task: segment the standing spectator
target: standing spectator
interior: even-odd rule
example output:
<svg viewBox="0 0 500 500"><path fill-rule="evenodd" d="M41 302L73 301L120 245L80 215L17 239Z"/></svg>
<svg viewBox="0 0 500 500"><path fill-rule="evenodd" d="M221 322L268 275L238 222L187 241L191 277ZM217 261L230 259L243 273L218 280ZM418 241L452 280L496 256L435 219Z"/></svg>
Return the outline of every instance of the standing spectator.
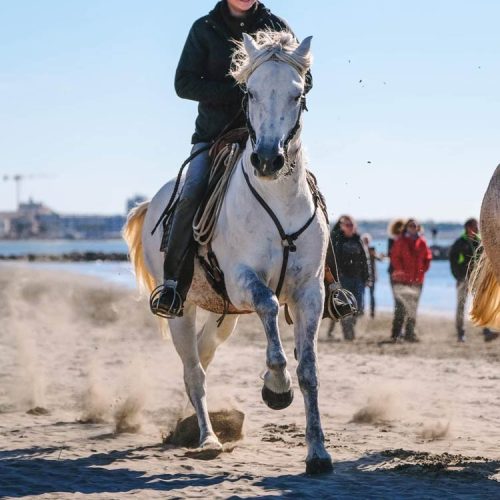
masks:
<svg viewBox="0 0 500 500"><path fill-rule="evenodd" d="M418 232L419 225L415 219L409 219L404 226L402 235L394 241L390 254L392 269L392 279L395 302L395 308L392 329L392 338L395 342L401 337L403 326L405 326L404 339L411 342L418 342L415 330L417 309L422 289L425 274L429 268L432 254L425 240Z"/></svg>
<svg viewBox="0 0 500 500"><path fill-rule="evenodd" d="M369 268L369 272L371 279L368 285L370 300L370 317L373 318L375 317L375 284L377 277L376 260L381 261L382 257L377 253L375 247L371 245L372 241L372 236L368 233L366 233L361 236L361 238L365 246L368 250L369 260L368 259Z"/></svg>
<svg viewBox="0 0 500 500"><path fill-rule="evenodd" d="M451 271L456 281L457 296L456 317L456 323L457 339L460 343L465 341L464 318L464 312L468 291L468 278L475 262L474 255L480 244L478 221L472 217L466 221L464 225L464 232L452 245L449 256ZM483 333L485 341L492 340L498 336L498 333L492 331L487 328L483 328Z"/></svg>
<svg viewBox="0 0 500 500"><path fill-rule="evenodd" d="M364 308L364 288L369 284L371 279L369 269L367 250L360 238L353 218L347 215L342 215L332 230L332 241L338 265L339 277L342 287L350 291L356 299L358 307L358 315L363 314ZM354 340L355 336L354 328L356 323L356 315L341 319L343 334L345 340ZM328 333L330 337L336 322L332 322Z"/></svg>

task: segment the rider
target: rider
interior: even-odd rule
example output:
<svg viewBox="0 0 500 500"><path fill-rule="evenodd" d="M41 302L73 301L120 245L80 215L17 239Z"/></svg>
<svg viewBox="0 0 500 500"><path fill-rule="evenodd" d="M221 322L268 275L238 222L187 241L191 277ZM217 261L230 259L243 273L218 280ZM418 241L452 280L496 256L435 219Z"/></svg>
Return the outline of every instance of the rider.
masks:
<svg viewBox="0 0 500 500"><path fill-rule="evenodd" d="M243 93L229 73L233 51L235 47L234 40L242 40L244 31L251 34L260 30L287 31L292 32L286 21L273 14L259 0L220 0L209 14L195 21L189 33L178 64L175 77L175 87L178 97L198 101L198 115L192 140L192 155L198 152L191 160L173 217L165 250L164 271L164 284L153 293L151 299L151 309L154 314L167 317L182 316L183 303L190 285L191 277L188 272L192 264L189 251L193 237L192 226L194 217L207 187L210 170L209 147L214 141L230 124L232 128L243 127L246 121L242 107ZM326 299L335 304L340 311L345 307L350 311L350 301L343 302L331 286ZM309 71L305 79L305 93L312 89L312 78ZM331 271L335 273L334 258L329 247L327 258ZM333 277L327 272L326 284L331 284ZM325 315L330 315L331 308L325 307Z"/></svg>
<svg viewBox="0 0 500 500"><path fill-rule="evenodd" d="M175 78L175 89L179 97L198 101L198 115L192 140L192 153L202 150L189 164L184 183L173 218L170 233L165 251L164 272L164 283L161 292L151 302L152 313L169 316L181 316L186 286L179 286L179 280L192 238L192 224L195 214L207 187L210 168L208 148L230 122L234 129L246 125L242 107L243 92L229 74L235 40L242 40L244 31L251 34L259 30L292 31L287 23L272 13L258 0L220 0L209 14L195 21L189 33L177 67ZM307 91L312 87L309 76Z"/></svg>

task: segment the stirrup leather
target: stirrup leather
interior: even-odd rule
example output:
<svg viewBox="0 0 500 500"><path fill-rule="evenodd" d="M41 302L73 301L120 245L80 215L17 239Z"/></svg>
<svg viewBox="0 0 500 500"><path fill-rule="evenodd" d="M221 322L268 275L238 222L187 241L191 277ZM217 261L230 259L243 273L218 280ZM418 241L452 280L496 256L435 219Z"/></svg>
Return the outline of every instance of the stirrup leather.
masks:
<svg viewBox="0 0 500 500"><path fill-rule="evenodd" d="M356 299L350 291L341 287L340 283L336 282L329 285L328 288L328 299L326 304L329 316L338 320L350 316L355 315L358 311L358 307Z"/></svg>
<svg viewBox="0 0 500 500"><path fill-rule="evenodd" d="M156 315L163 318L170 319L181 316L183 311L183 300L177 290L177 281L168 280L154 289L150 296L150 300L149 301L151 312ZM165 295L170 292L172 296L169 304L164 302Z"/></svg>

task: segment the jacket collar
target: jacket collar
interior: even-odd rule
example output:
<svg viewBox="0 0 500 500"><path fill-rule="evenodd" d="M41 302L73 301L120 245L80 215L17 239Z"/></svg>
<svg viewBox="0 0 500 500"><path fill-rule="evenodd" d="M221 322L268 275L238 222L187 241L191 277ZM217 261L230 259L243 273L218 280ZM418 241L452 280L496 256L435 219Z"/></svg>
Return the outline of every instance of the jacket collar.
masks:
<svg viewBox="0 0 500 500"><path fill-rule="evenodd" d="M208 20L214 28L221 34L227 38L232 38L236 35L225 20L226 16L230 16L227 5L226 0L220 0L208 14ZM250 15L251 19L248 19L248 30L253 32L253 28L258 27L261 23L263 19L271 14L264 4L257 0L255 7L255 10ZM240 36L237 38L241 38L241 34Z"/></svg>

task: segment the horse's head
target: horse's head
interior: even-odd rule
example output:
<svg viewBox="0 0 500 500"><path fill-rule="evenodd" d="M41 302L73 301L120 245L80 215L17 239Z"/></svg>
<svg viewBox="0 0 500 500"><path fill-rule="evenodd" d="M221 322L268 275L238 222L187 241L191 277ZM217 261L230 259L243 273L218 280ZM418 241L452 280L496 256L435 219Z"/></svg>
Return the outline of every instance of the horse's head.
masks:
<svg viewBox="0 0 500 500"><path fill-rule="evenodd" d="M288 157L289 145L297 135L300 128L301 111L305 108L305 76L311 64L310 45L311 37L307 37L299 45L289 32L257 32L255 40L246 33L233 59L232 75L240 85L246 86L247 100L247 121L253 148L250 160L258 176L270 179L275 179L292 168L293 163Z"/></svg>

